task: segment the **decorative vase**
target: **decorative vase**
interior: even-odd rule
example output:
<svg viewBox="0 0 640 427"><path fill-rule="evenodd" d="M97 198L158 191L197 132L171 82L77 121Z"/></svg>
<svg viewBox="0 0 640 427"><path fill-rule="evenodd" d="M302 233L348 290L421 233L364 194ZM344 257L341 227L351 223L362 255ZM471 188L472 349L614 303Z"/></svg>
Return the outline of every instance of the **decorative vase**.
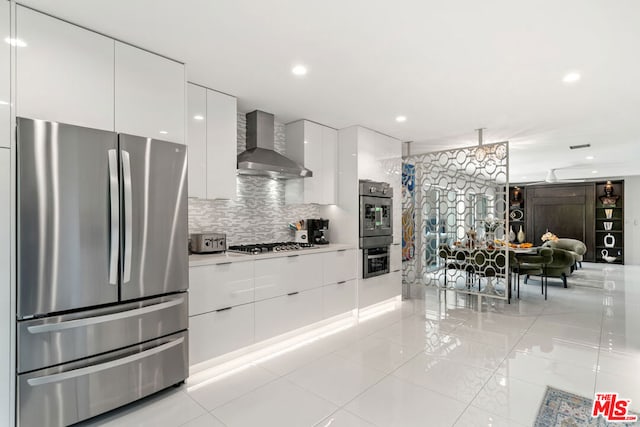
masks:
<svg viewBox="0 0 640 427"><path fill-rule="evenodd" d="M612 234L608 233L604 238L604 246L608 248L611 248L615 246L615 238Z"/></svg>
<svg viewBox="0 0 640 427"><path fill-rule="evenodd" d="M604 229L608 231L611 230L612 230L613 222L609 222L605 221L604 223L603 221Z"/></svg>
<svg viewBox="0 0 640 427"><path fill-rule="evenodd" d="M613 210L613 209L608 208L610 209L605 209L604 212L605 210L605 215L607 219L611 219L612 218Z"/></svg>
<svg viewBox="0 0 640 427"><path fill-rule="evenodd" d="M523 243L525 239L525 234L522 228L522 226L520 226L517 236L518 241L519 243Z"/></svg>
<svg viewBox="0 0 640 427"><path fill-rule="evenodd" d="M516 240L516 233L514 231L512 226L510 226L509 239L510 242L512 242Z"/></svg>

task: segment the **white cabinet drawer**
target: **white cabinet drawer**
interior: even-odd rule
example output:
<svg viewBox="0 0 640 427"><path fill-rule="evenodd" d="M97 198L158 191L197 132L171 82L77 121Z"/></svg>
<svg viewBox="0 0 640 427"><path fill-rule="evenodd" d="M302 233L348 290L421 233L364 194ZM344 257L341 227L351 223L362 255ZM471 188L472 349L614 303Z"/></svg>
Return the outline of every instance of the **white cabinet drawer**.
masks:
<svg viewBox="0 0 640 427"><path fill-rule="evenodd" d="M390 248L390 272L395 272L402 269L402 249L401 244L397 244L393 243Z"/></svg>
<svg viewBox="0 0 640 427"><path fill-rule="evenodd" d="M350 311L356 308L356 280L352 278L352 280L340 282L323 287L323 317L327 318Z"/></svg>
<svg viewBox="0 0 640 427"><path fill-rule="evenodd" d="M293 292L297 292L322 286L322 254L311 254L305 255L293 254L285 257L255 261L255 300L257 301L287 294Z"/></svg>
<svg viewBox="0 0 640 427"><path fill-rule="evenodd" d="M400 270L399 272L391 273L366 279L358 279L358 304L360 308L363 308L401 294L402 292L402 274Z"/></svg>
<svg viewBox="0 0 640 427"><path fill-rule="evenodd" d="M255 304L255 336L256 342L258 342L318 321L322 319L322 288L314 289L257 302Z"/></svg>
<svg viewBox="0 0 640 427"><path fill-rule="evenodd" d="M248 304L229 309L189 317L189 364L193 365L246 346L252 344L254 340L254 304Z"/></svg>
<svg viewBox="0 0 640 427"><path fill-rule="evenodd" d="M333 284L342 281L347 281L356 278L356 272L357 258L355 249L350 249L346 250L341 250L333 252L328 252L323 254L324 276L324 285Z"/></svg>
<svg viewBox="0 0 640 427"><path fill-rule="evenodd" d="M191 267L189 271L190 296L189 305L189 315L195 315L237 305L253 302L254 294L253 261Z"/></svg>

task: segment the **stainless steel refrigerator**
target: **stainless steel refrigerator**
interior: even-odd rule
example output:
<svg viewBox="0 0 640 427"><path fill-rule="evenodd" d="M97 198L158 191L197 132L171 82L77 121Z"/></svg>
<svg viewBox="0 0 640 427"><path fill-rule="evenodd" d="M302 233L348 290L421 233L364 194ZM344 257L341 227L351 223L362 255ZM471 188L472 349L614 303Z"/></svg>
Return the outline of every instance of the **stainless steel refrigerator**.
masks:
<svg viewBox="0 0 640 427"><path fill-rule="evenodd" d="M138 399L184 380L188 374L188 295L187 167L186 146L163 141L46 121L17 118L17 216L18 220L17 301L17 421L22 426L59 426L75 423Z"/></svg>

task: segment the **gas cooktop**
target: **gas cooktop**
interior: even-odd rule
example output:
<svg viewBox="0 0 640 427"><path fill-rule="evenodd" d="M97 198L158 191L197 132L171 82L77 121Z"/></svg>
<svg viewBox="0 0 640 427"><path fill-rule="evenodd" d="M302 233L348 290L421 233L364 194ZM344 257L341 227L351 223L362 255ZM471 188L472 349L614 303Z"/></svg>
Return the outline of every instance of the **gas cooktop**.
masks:
<svg viewBox="0 0 640 427"><path fill-rule="evenodd" d="M263 253L287 251L293 251L315 247L312 243L281 242L280 242L274 243L267 243L243 245L237 245L229 246L228 251L237 252L255 255Z"/></svg>

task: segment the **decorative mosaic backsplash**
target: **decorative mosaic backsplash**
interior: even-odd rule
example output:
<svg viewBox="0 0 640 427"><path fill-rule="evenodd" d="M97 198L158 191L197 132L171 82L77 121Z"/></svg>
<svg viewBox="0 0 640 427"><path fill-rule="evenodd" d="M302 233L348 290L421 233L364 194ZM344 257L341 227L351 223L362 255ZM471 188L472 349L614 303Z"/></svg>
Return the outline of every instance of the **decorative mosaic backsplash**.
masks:
<svg viewBox="0 0 640 427"><path fill-rule="evenodd" d="M288 229L287 224L301 219L316 218L320 217L320 206L309 204L285 205L285 181L263 177L238 175L236 179L237 197L233 200L219 200L189 199L189 233L208 232L218 232L227 233L227 245L258 243L263 242L288 241L293 240L293 232ZM244 114L238 113L237 139L238 153L244 151L246 146L246 119ZM275 123L275 151L285 155L286 144L284 124Z"/></svg>

